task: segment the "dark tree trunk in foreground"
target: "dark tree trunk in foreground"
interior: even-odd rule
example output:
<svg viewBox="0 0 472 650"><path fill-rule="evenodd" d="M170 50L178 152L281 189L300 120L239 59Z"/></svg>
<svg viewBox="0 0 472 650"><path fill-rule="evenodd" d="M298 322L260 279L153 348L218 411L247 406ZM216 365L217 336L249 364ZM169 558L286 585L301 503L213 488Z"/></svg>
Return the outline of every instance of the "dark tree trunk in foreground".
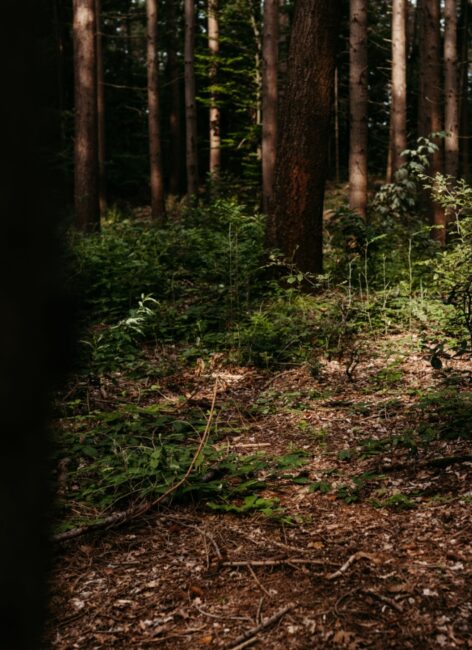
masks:
<svg viewBox="0 0 472 650"><path fill-rule="evenodd" d="M97 63L97 109L98 131L98 157L99 179L99 203L101 217L105 216L107 209L106 186L106 160L105 137L105 108L104 67L102 38L101 0L95 0L96 16Z"/></svg>
<svg viewBox="0 0 472 650"><path fill-rule="evenodd" d="M160 132L160 107L158 71L158 29L157 0L147 0L147 64L148 86L148 113L149 135L150 170L151 208L151 215L153 220L159 221L163 220L165 210L164 199L164 189L162 169L161 137Z"/></svg>
<svg viewBox="0 0 472 650"><path fill-rule="evenodd" d="M75 76L75 129L74 162L75 185L74 192L76 225L78 229L85 231L98 230L100 225L99 194L98 189L98 146L96 37L95 0L74 0L73 9L74 62Z"/></svg>
<svg viewBox="0 0 472 650"><path fill-rule="evenodd" d="M333 94L336 43L341 6L341 1L320 2L316 0L297 1L295 6L289 55L284 106L281 114L280 133L275 175L274 199L267 232L267 243L278 248L303 271L318 273L322 271L322 240L323 206Z"/></svg>
<svg viewBox="0 0 472 650"><path fill-rule="evenodd" d="M419 89L418 118L418 135L425 136L441 131L442 126L441 79L440 0L423 0L419 17L419 45L420 49L419 64L420 85ZM444 210L437 204L428 199L426 206L431 225L441 227L433 229L432 234L440 243L444 243L446 235L445 228L446 220ZM442 171L442 143L435 140L439 148L432 156L428 173L432 176Z"/></svg>
<svg viewBox="0 0 472 650"><path fill-rule="evenodd" d="M350 121L349 170L349 207L364 217L367 209L367 197L368 177L367 164L368 114L368 78L367 55L367 0L350 0L350 62L349 85Z"/></svg>
<svg viewBox="0 0 472 650"><path fill-rule="evenodd" d="M2 433L0 463L0 605L1 647L5 650L34 650L44 647L41 640L47 602L47 576L50 555L49 530L53 496L51 457L47 424L48 402L54 377L67 356L65 348L61 347L66 329L67 304L62 293L61 270L63 263L57 249L57 232L65 199L59 171L61 144L57 64L52 1L37 2L7 2L2 5L3 32L0 42L0 56L2 63L2 82L8 90L8 100L0 103L0 135L5 163L0 178L0 202L2 217L2 235L0 239L0 290L2 309L0 324L0 411L2 415Z"/></svg>
<svg viewBox="0 0 472 650"><path fill-rule="evenodd" d="M185 8L185 44L184 53L185 75L185 104L186 126L186 152L187 174L187 193L189 198L197 194L198 188L199 175L198 170L197 131L196 89L195 74L195 56L194 52L195 36L195 9L194 0L185 0L184 4Z"/></svg>
<svg viewBox="0 0 472 650"><path fill-rule="evenodd" d="M262 90L262 113L263 117L262 134L262 164L263 186L263 208L265 212L269 212L273 196L274 175L276 158L277 135L278 85L278 53L279 37L278 33L279 23L279 0L265 0L264 5L263 40L263 67Z"/></svg>
<svg viewBox="0 0 472 650"><path fill-rule="evenodd" d="M460 66L459 70L460 76L460 117L459 121L460 125L460 166L461 176L470 179L469 157L471 132L470 132L468 99L469 89L468 77L469 65L470 27L470 18L472 10L468 0L461 0L461 7L459 36L460 46Z"/></svg>
<svg viewBox="0 0 472 650"><path fill-rule="evenodd" d="M220 109L217 102L217 94L215 90L218 74L219 32L218 4L217 0L208 0L208 42L210 54L210 68L209 72L210 92L209 127L209 145L210 149L209 162L209 171L213 178L217 178L221 164L221 148L220 125Z"/></svg>
<svg viewBox="0 0 472 650"><path fill-rule="evenodd" d="M392 95L391 118L391 140L392 174L399 169L403 162L401 154L407 147L407 88L406 84L407 78L407 36L406 32L407 6L407 0L393 0L392 7Z"/></svg>

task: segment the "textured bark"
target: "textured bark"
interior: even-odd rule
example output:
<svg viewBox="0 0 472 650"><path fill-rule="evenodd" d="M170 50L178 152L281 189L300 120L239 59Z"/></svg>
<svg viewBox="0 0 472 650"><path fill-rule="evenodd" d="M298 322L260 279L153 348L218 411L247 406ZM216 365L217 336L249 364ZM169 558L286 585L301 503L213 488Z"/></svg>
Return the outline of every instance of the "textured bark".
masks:
<svg viewBox="0 0 472 650"><path fill-rule="evenodd" d="M469 88L468 80L469 62L470 30L470 25L471 7L468 0L461 0L461 8L459 38L460 42L460 90L461 94L460 101L460 162L461 176L470 179L469 155L470 147L470 141L469 108L468 100Z"/></svg>
<svg viewBox="0 0 472 650"><path fill-rule="evenodd" d="M278 56L279 0L264 0L263 48L262 110L263 119L262 132L262 164L263 186L263 210L268 214L273 197L274 175L276 158L277 134L278 88Z"/></svg>
<svg viewBox="0 0 472 650"><path fill-rule="evenodd" d="M447 134L445 142L445 155L444 168L447 175L457 177L459 172L459 95L457 65L458 58L457 45L457 0L445 0L444 64L445 121L445 130Z"/></svg>
<svg viewBox="0 0 472 650"><path fill-rule="evenodd" d="M210 95L209 124L209 143L210 147L209 166L209 170L211 175L216 178L218 176L221 164L221 148L220 125L220 109L217 102L217 94L214 88L216 87L218 71L219 37L218 0L208 0L208 42L210 54L210 63L209 78L211 90Z"/></svg>
<svg viewBox="0 0 472 650"><path fill-rule="evenodd" d="M98 162L99 184L99 199L100 213L102 217L106 214L107 209L106 186L106 158L105 135L105 109L104 76L104 66L102 42L102 37L101 0L95 0L96 22L97 58L97 104L98 136Z"/></svg>
<svg viewBox="0 0 472 650"><path fill-rule="evenodd" d="M270 217L273 228L268 228L267 243L278 248L303 271L318 273L322 271L322 235L324 190L327 171L327 158L334 78L336 41L341 5L340 0L332 0L328 3L315 0L299 0L295 4L287 74L286 95L281 114L276 166L274 199Z"/></svg>
<svg viewBox="0 0 472 650"><path fill-rule="evenodd" d="M75 185L74 192L76 225L78 229L85 231L99 230L100 221L98 182L98 142L96 44L95 0L74 0L73 7L74 66L75 74L75 114L74 175Z"/></svg>
<svg viewBox="0 0 472 650"><path fill-rule="evenodd" d="M391 137L392 173L399 169L403 161L401 154L407 147L407 77L406 73L407 67L407 45L406 32L407 0L393 0L392 7L392 96Z"/></svg>
<svg viewBox="0 0 472 650"><path fill-rule="evenodd" d="M418 135L423 136L428 136L432 133L441 131L442 123L441 115L442 111L441 95L440 8L440 0L422 0L421 11L419 15L420 23L419 27L420 47L419 57L420 75L418 112ZM443 226L443 228L433 230L432 234L441 243L445 242L445 228L446 220L444 210L436 203L428 201L426 205L431 225L438 226ZM442 154L441 143L437 143L440 147L431 157L429 172L432 176L442 171Z"/></svg>
<svg viewBox="0 0 472 650"><path fill-rule="evenodd" d="M185 0L184 4L185 10L185 45L184 52L185 74L185 104L186 126L186 155L187 177L187 193L189 197L196 195L198 188L198 176L197 127L196 92L194 51L195 35L195 9L194 0Z"/></svg>
<svg viewBox="0 0 472 650"><path fill-rule="evenodd" d="M368 74L367 51L367 0L350 0L350 62L349 85L350 107L350 137L349 160L349 207L365 217L367 207L367 186L368 182L367 159L368 119Z"/></svg>
<svg viewBox="0 0 472 650"><path fill-rule="evenodd" d="M158 13L157 0L147 0L146 4L147 14L147 78L148 100L148 114L150 170L151 210L152 220L162 221L165 213L163 176L162 169L162 154L160 124L160 110L158 58Z"/></svg>
<svg viewBox="0 0 472 650"><path fill-rule="evenodd" d="M180 194L182 190L182 164L183 160L182 155L183 151L182 142L182 124L180 71L178 59L178 28L176 12L176 4L175 0L168 0L166 6L167 11L168 31L167 38L168 42L167 57L168 72L170 85L170 100L169 123L171 147L170 151L169 172L169 188L170 194L176 196Z"/></svg>

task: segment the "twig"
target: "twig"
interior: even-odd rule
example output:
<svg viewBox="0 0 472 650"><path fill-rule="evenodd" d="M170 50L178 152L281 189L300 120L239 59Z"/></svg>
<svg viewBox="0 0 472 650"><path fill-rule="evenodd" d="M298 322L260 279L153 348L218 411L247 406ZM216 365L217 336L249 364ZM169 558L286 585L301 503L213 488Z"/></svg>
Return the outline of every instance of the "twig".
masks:
<svg viewBox="0 0 472 650"><path fill-rule="evenodd" d="M381 594L376 592L372 589L368 589L363 592L374 597L390 606L392 608L401 613L403 613L403 610L401 606L393 600Z"/></svg>
<svg viewBox="0 0 472 650"><path fill-rule="evenodd" d="M354 554L350 556L348 560L341 566L339 570L325 577L329 580L333 580L339 577L346 572L349 567L355 562L360 559L369 559L375 561L374 555L362 551Z"/></svg>
<svg viewBox="0 0 472 650"><path fill-rule="evenodd" d="M241 644L257 635L261 631L266 629L275 623L287 613L297 607L297 604L291 603L269 618L264 621L259 625L248 630L228 645L224 646L224 650L235 650L241 647Z"/></svg>
<svg viewBox="0 0 472 650"><path fill-rule="evenodd" d="M152 502L138 505L134 505L124 511L115 513L104 518L100 521L89 525L76 528L53 536L53 541L59 542L64 541L78 537L88 532L111 527L124 523L144 514L154 508L165 500L187 481L208 439L210 429L213 418L215 407L217 394L218 380L216 380L214 386L212 401L210 411L203 434L196 452L187 470L182 478Z"/></svg>
<svg viewBox="0 0 472 650"><path fill-rule="evenodd" d="M258 642L257 638L253 637L245 641L237 646L233 646L232 650L242 650Z"/></svg>
<svg viewBox="0 0 472 650"><path fill-rule="evenodd" d="M248 568L254 580L264 594L266 594L269 598L271 597L269 592L267 591L258 578L254 570L251 565L248 565L247 569Z"/></svg>
<svg viewBox="0 0 472 650"><path fill-rule="evenodd" d="M232 561L226 561L221 563L221 566L240 567L256 567L279 566L291 564L302 564L325 566L326 562L322 560L316 560L305 558L281 558L283 559L267 560Z"/></svg>

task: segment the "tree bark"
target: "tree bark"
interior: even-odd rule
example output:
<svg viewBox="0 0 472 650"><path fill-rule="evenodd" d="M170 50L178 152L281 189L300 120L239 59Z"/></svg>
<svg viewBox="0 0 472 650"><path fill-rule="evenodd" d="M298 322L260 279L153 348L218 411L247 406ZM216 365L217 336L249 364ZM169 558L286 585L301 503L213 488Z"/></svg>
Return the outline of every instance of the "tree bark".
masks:
<svg viewBox="0 0 472 650"><path fill-rule="evenodd" d="M97 76L95 0L74 0L73 5L74 68L75 74L75 115L74 172L75 183L74 192L76 225L79 230L86 231L98 230L100 226L100 216L98 186L98 130L97 107Z"/></svg>
<svg viewBox="0 0 472 650"><path fill-rule="evenodd" d="M160 124L159 70L158 51L158 11L157 0L147 0L146 4L147 14L147 68L148 102L149 143L150 163L151 216L154 221L162 221L165 213L164 188L162 166L162 154Z"/></svg>
<svg viewBox="0 0 472 650"><path fill-rule="evenodd" d="M457 0L445 0L444 62L444 82L445 104L445 129L446 133L445 148L445 173L456 178L459 173L459 95L457 65L458 60L457 41Z"/></svg>
<svg viewBox="0 0 472 650"><path fill-rule="evenodd" d="M368 118L368 74L367 51L367 0L350 0L350 63L349 84L350 106L350 139L349 162L349 207L356 212L365 217L367 208L367 189L368 181L367 158Z"/></svg>
<svg viewBox="0 0 472 650"><path fill-rule="evenodd" d="M270 210L270 205L273 199L274 174L276 158L277 136L278 86L278 56L279 0L265 0L264 5L263 40L263 68L262 91L262 113L263 117L262 134L262 164L263 186L263 208L266 215Z"/></svg>
<svg viewBox="0 0 472 650"><path fill-rule="evenodd" d="M341 1L320 2L316 0L298 0L295 5L288 62L286 94L281 116L275 175L274 197L267 232L267 245L277 247L304 272L320 273L322 269L322 239L323 207L333 92L336 44L341 5Z"/></svg>
<svg viewBox="0 0 472 650"><path fill-rule="evenodd" d="M181 193L182 187L182 124L180 72L178 58L178 28L176 12L176 4L175 0L168 0L166 6L167 10L168 30L168 42L167 59L170 88L170 100L169 123L171 147L169 168L170 166L169 188L170 194L177 196Z"/></svg>
<svg viewBox="0 0 472 650"><path fill-rule="evenodd" d="M98 141L99 199L100 213L101 217L105 216L107 209L106 186L106 173L105 118L104 67L102 39L102 23L101 0L95 0L96 22L97 60L97 99Z"/></svg>
<svg viewBox="0 0 472 650"><path fill-rule="evenodd" d="M185 76L185 103L186 125L186 154L187 176L187 193L189 198L197 195L199 178L198 169L197 134L196 86L195 77L194 45L195 43L195 9L194 0L185 0L185 46L184 50Z"/></svg>
<svg viewBox="0 0 472 650"><path fill-rule="evenodd" d="M209 166L210 175L215 179L218 177L221 165L221 148L220 125L220 109L217 102L217 94L215 88L217 82L218 68L218 59L220 43L219 36L218 0L208 0L208 42L210 53L210 68L209 72L210 92L209 127L209 143L210 147Z"/></svg>
<svg viewBox="0 0 472 650"><path fill-rule="evenodd" d="M440 26L440 0L422 0L419 30L420 43L419 64L420 82L419 86L418 121L418 135L426 137L441 130L442 121L441 86ZM432 201L427 201L427 209L431 225L440 227L433 230L432 234L441 244L445 243L446 234L445 230L446 220L444 210L436 203ZM431 157L429 172L432 176L442 171L442 152L441 143L437 143L439 148Z"/></svg>
<svg viewBox="0 0 472 650"><path fill-rule="evenodd" d="M471 9L468 0L461 0L460 30L459 33L461 58L460 65L460 90L461 94L460 101L460 160L461 176L469 180L470 176L469 161L470 141L470 127L468 118L469 112L468 98L469 92L469 85L468 81L469 63L470 27L470 21Z"/></svg>
<svg viewBox="0 0 472 650"><path fill-rule="evenodd" d="M392 7L392 106L391 127L392 174L401 167L403 160L401 154L407 147L407 73L407 45L406 32L407 0L393 0Z"/></svg>

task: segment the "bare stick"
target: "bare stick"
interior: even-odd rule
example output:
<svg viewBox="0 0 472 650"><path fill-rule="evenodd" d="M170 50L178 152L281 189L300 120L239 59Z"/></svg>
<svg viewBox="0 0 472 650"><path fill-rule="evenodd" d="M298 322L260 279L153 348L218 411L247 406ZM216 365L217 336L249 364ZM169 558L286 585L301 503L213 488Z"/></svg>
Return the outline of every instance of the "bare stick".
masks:
<svg viewBox="0 0 472 650"><path fill-rule="evenodd" d="M248 630L228 645L224 646L224 650L236 650L242 644L256 635L261 631L266 629L275 623L287 613L297 607L297 604L291 603L269 618L264 621L259 625Z"/></svg>
<svg viewBox="0 0 472 650"><path fill-rule="evenodd" d="M375 562L375 559L372 554L360 551L350 556L348 560L341 566L339 570L327 576L327 580L333 580L339 577L356 561L360 559L369 559Z"/></svg>
<svg viewBox="0 0 472 650"><path fill-rule="evenodd" d="M305 565L303 564L325 566L327 563L323 560L316 560L305 558L281 558L283 559L267 560L232 561L226 561L221 563L221 566L242 567L254 567L277 566L292 564L298 564Z"/></svg>
<svg viewBox="0 0 472 650"><path fill-rule="evenodd" d="M89 525L76 528L53 536L53 541L60 542L75 538L89 532L111 527L124 523L144 514L155 507L166 499L187 481L208 439L216 402L218 381L216 380L214 386L212 401L209 415L207 419L206 426L195 454L187 470L182 478L152 502L132 506L126 510L109 515L98 522Z"/></svg>

